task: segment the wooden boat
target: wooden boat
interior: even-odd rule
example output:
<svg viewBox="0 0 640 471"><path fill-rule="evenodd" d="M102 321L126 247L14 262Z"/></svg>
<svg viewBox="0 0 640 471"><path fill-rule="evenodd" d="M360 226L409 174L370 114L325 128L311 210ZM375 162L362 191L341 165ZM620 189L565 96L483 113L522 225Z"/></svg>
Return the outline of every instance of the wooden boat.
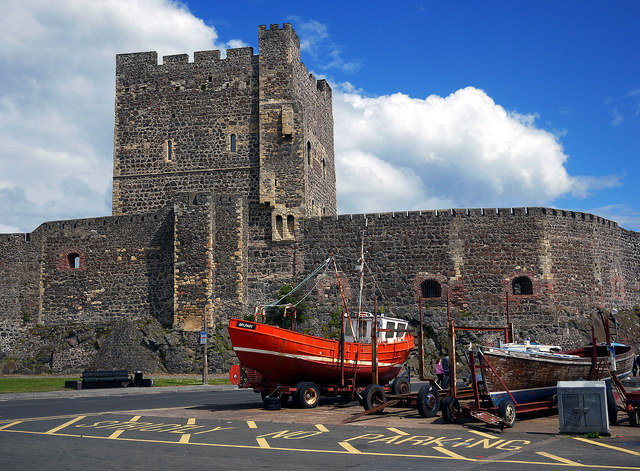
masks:
<svg viewBox="0 0 640 471"><path fill-rule="evenodd" d="M609 378L607 369L609 350L607 345L597 345L595 361L592 355L592 346L565 352L558 352L559 348L531 345L506 344L501 347L483 347L480 352L480 362L482 366L482 380L495 405L510 395L515 400L516 404L541 402L550 400L556 392L557 381L596 380ZM612 344L615 351L616 374L620 379L629 375L631 371L633 353L630 346L619 344Z"/></svg>
<svg viewBox="0 0 640 471"><path fill-rule="evenodd" d="M252 370L249 374L253 383L294 385L303 381L311 381L320 385L340 385L342 380L342 369L347 380L356 387L372 383L372 345L370 340L373 315L364 312L360 317L361 340L357 341L350 335L345 335L344 350L344 362L342 358L340 341L305 334L262 323L231 318L228 329L233 348L243 368ZM407 322L399 319L382 316L378 318L381 330L392 330L396 332L379 332L377 344L378 368L378 382L384 384L395 378L399 373L414 346L413 336L406 332Z"/></svg>

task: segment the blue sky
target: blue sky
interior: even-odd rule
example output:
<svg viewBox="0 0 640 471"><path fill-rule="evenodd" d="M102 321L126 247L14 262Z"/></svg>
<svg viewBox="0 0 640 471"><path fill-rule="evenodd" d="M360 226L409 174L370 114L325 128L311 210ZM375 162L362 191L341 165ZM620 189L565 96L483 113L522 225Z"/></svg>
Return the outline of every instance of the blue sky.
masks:
<svg viewBox="0 0 640 471"><path fill-rule="evenodd" d="M229 2L148 0L144 1L28 0L9 4L0 22L0 155L0 232L31 231L44 221L110 214L113 129L114 69L115 53L155 50L161 55L250 45L257 54L257 25L290 22L302 40L302 59L315 76L327 78L333 86L339 213L480 207L546 206L593 213L617 222L626 229L640 231L640 199L637 154L640 147L640 4L636 1L455 1L359 2L239 1Z"/></svg>

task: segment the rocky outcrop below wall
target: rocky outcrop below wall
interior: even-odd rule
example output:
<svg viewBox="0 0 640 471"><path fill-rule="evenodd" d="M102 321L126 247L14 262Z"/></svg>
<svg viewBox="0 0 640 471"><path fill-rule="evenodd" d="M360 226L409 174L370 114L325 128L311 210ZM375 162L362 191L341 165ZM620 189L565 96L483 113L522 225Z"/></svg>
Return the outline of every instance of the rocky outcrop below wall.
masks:
<svg viewBox="0 0 640 471"><path fill-rule="evenodd" d="M91 327L71 324L48 327L33 327L25 331L21 340L17 341L12 352L0 352L0 374L78 373L87 369L123 369L131 371L178 373L201 373L203 363L203 346L199 344L199 332L184 332L167 329L151 317L139 320L128 320L109 325ZM230 344L225 326L219 326L213 332L209 332L208 359L210 373L225 373L237 360Z"/></svg>

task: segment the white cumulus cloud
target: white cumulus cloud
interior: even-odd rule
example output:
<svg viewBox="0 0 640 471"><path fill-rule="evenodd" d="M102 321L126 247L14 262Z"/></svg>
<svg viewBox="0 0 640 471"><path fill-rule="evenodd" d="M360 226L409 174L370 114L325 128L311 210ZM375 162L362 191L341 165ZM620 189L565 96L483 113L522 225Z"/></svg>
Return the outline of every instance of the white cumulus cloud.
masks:
<svg viewBox="0 0 640 471"><path fill-rule="evenodd" d="M237 39L219 45L216 31L191 14L184 5L168 0L24 0L4 3L0 18L0 140L0 202L0 232L19 230L30 231L44 221L110 214L113 139L115 71L115 54L120 53L156 50L159 56L205 50L244 45Z"/></svg>
<svg viewBox="0 0 640 471"><path fill-rule="evenodd" d="M600 179L570 176L565 167L568 158L556 136L535 126L535 116L508 112L481 89L466 87L446 97L432 95L424 99L413 98L401 93L386 96L370 97L356 91L334 93L334 102L339 212L381 211L459 207L498 207L543 205L562 195L584 196L591 189L618 185L615 176ZM359 183L363 176L368 178L369 184Z"/></svg>

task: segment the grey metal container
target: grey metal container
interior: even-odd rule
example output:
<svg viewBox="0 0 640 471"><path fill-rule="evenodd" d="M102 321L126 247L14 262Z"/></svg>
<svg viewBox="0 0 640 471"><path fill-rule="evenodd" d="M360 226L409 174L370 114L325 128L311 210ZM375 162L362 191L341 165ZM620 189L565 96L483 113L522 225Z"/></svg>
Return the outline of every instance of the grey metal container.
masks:
<svg viewBox="0 0 640 471"><path fill-rule="evenodd" d="M610 434L607 408L606 385L604 381L559 381L557 385L560 433L597 433Z"/></svg>

